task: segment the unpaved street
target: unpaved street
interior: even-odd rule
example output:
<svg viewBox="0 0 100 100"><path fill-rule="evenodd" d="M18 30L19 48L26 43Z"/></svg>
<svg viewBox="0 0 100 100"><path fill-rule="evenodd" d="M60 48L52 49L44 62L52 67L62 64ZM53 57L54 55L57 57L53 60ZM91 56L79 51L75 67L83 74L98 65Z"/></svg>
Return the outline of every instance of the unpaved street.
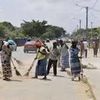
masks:
<svg viewBox="0 0 100 100"><path fill-rule="evenodd" d="M0 75L1 76L0 83L0 100L89 100L86 95L85 92L84 86L80 83L82 82L73 82L71 81L71 77L65 72L63 72L63 73L59 71L60 69L58 68L58 76L54 77L51 70L50 76L49 74L48 78L47 76L48 80L41 80L42 77L39 77L39 79L34 79L30 78L35 75L34 74L35 64L34 67L31 72L29 77L20 77L13 75L12 79L12 81L8 82L2 80L2 75ZM31 64L33 59L35 56L35 54L33 53L24 54L22 48L18 48L17 52L13 52L13 57L17 57L15 58L19 59L24 62L24 64L23 66L19 66L15 63L16 66L23 76ZM13 73L14 74L15 74L14 71L13 69ZM11 67L13 68L13 66Z"/></svg>

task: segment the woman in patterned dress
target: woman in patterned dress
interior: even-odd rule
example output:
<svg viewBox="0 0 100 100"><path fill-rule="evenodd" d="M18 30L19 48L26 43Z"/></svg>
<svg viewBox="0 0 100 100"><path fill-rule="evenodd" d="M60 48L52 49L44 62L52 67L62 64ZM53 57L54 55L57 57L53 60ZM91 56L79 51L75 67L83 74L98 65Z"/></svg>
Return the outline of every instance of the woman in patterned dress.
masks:
<svg viewBox="0 0 100 100"><path fill-rule="evenodd" d="M61 71L65 71L66 68L69 68L69 56L68 45L67 47L66 43L64 43L61 49L60 60Z"/></svg>
<svg viewBox="0 0 100 100"><path fill-rule="evenodd" d="M81 66L80 61L78 55L79 54L79 50L77 46L77 41L72 41L72 45L70 49L70 63L72 76L72 80L74 80L74 79L77 75L79 79L80 81L80 78Z"/></svg>
<svg viewBox="0 0 100 100"><path fill-rule="evenodd" d="M1 60L3 73L3 80L10 81L10 77L12 77L11 62L10 64L11 58L12 50L11 50L9 45L8 42L5 42L2 47L1 56Z"/></svg>

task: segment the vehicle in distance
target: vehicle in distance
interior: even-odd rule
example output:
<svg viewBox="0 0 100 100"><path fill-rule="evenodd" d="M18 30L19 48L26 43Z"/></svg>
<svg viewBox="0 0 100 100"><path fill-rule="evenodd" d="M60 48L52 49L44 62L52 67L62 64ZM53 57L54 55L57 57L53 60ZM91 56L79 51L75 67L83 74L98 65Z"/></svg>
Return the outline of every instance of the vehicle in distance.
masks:
<svg viewBox="0 0 100 100"><path fill-rule="evenodd" d="M28 53L30 51L35 51L36 53L38 47L39 48L40 47L44 44L39 40L33 40L31 41L27 41L24 45L24 53Z"/></svg>

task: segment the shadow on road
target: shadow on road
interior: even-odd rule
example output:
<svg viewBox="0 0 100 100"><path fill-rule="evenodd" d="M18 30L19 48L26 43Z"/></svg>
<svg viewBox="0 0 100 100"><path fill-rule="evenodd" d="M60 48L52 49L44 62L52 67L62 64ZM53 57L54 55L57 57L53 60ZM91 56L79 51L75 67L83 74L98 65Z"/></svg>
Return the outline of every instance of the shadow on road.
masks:
<svg viewBox="0 0 100 100"><path fill-rule="evenodd" d="M53 81L50 79L41 79L39 80L48 81Z"/></svg>
<svg viewBox="0 0 100 100"><path fill-rule="evenodd" d="M22 82L22 80L11 80L11 82Z"/></svg>
<svg viewBox="0 0 100 100"><path fill-rule="evenodd" d="M64 77L66 76L58 75L56 76L54 77Z"/></svg>

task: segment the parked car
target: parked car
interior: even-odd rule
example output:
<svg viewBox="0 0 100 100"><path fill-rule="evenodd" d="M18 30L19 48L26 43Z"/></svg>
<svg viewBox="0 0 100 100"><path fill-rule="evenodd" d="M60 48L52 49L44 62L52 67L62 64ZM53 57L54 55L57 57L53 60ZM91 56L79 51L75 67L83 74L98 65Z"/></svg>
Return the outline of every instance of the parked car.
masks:
<svg viewBox="0 0 100 100"><path fill-rule="evenodd" d="M14 40L8 40L7 42L9 43L12 50L12 51L16 51L17 49L17 45Z"/></svg>
<svg viewBox="0 0 100 100"><path fill-rule="evenodd" d="M24 53L28 53L30 51L35 51L36 53L38 47L39 48L40 47L44 44L39 40L33 40L31 41L27 41L24 45Z"/></svg>
<svg viewBox="0 0 100 100"><path fill-rule="evenodd" d="M38 47L39 48L40 47L44 44L39 40L33 40L31 41L27 41L24 45L24 53L28 53L30 51L35 51L36 53Z"/></svg>

